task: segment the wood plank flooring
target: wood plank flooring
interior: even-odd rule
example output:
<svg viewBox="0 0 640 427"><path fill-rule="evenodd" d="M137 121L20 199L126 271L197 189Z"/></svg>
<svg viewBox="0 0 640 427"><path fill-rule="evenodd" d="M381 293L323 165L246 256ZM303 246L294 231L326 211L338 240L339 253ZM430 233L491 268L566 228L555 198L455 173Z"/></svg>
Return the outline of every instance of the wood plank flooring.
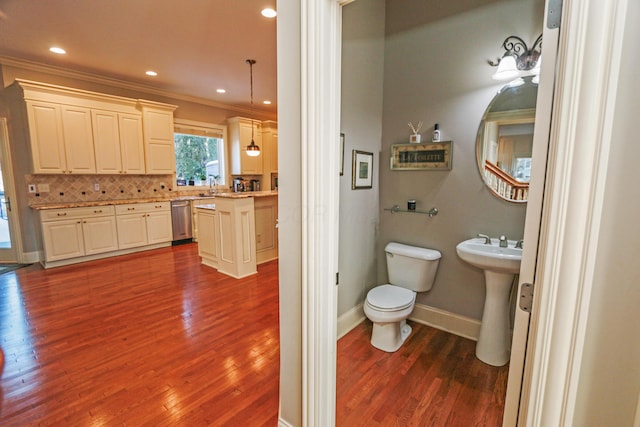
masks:
<svg viewBox="0 0 640 427"><path fill-rule="evenodd" d="M188 425L277 426L278 400L279 351L277 261L259 266L259 274L237 281L199 264L195 243L48 270L35 266L0 275L0 347L5 351L6 361L0 384L0 426L44 425L76 426L111 425Z"/></svg>
<svg viewBox="0 0 640 427"><path fill-rule="evenodd" d="M45 270L36 265L0 275L0 346L7 356L0 382L0 426L50 425L70 426L276 426L278 410L279 342L278 315L278 262L262 264L257 275L237 281L200 264L195 243L76 265ZM365 321L338 342L337 395L337 426L500 426L508 368L493 368L477 360L473 355L475 343L416 323L411 338L398 352L389 355L370 346L371 322Z"/></svg>
<svg viewBox="0 0 640 427"><path fill-rule="evenodd" d="M401 348L395 353L387 353L370 346L372 323L367 320L338 341L337 384L337 427L376 426L433 426L462 427L481 426L490 427L501 426L508 373L508 366L496 367L486 365L475 357L475 342L420 324L409 322L413 329L412 334Z"/></svg>

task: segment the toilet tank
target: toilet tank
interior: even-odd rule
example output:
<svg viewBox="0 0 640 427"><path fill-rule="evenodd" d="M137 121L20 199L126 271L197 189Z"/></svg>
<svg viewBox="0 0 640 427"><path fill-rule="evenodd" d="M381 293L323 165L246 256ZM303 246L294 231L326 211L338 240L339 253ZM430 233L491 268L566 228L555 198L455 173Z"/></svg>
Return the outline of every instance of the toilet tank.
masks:
<svg viewBox="0 0 640 427"><path fill-rule="evenodd" d="M394 285L399 286L418 292L423 292L428 291L432 288L441 255L437 250L418 247L392 242L391 242L386 245L385 249L389 279L389 283Z"/></svg>

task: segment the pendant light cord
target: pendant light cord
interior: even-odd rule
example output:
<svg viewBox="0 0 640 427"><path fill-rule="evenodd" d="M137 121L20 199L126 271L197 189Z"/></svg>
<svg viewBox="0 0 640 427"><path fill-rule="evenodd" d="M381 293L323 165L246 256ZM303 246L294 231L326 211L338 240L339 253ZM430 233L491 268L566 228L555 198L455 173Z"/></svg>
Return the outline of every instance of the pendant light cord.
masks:
<svg viewBox="0 0 640 427"><path fill-rule="evenodd" d="M256 61L252 59L247 59L246 61L250 66L250 102L252 113L252 117L253 115L253 79L252 68ZM251 128L252 132L251 143L253 146L254 142L254 125L253 116L251 119Z"/></svg>

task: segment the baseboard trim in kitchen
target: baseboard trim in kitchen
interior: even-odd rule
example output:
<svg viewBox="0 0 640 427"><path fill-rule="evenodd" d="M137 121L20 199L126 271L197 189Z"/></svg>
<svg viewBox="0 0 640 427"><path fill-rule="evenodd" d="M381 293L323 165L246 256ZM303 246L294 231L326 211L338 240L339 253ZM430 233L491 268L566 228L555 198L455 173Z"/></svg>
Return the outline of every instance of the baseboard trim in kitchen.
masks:
<svg viewBox="0 0 640 427"><path fill-rule="evenodd" d="M115 251L92 255L74 258L55 261L40 261L40 263L45 269L84 262L128 254L166 247L171 246L171 242L164 242L161 243L132 248L124 249Z"/></svg>

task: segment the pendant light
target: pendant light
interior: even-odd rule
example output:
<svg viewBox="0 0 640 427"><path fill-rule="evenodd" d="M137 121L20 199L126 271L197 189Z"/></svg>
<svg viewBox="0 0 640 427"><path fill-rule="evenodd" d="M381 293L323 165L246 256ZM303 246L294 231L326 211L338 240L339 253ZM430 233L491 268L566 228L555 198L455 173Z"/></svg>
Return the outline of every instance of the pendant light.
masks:
<svg viewBox="0 0 640 427"><path fill-rule="evenodd" d="M251 122L251 129L252 133L250 145L246 146L246 153L248 156L255 157L260 155L260 147L254 143L254 123L252 117ZM252 68L256 61L252 59L247 59L246 61L249 65L250 69L250 83L251 93L250 91L251 97L251 107L253 110L253 79Z"/></svg>

